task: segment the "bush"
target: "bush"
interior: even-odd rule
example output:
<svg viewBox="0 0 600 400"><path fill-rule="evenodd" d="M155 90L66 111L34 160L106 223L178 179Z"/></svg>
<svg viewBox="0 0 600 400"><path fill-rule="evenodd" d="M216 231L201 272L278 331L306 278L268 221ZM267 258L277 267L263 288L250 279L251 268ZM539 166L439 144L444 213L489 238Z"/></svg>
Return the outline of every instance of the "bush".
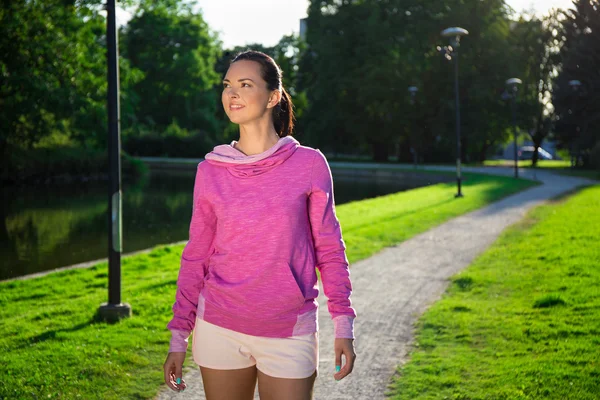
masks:
<svg viewBox="0 0 600 400"><path fill-rule="evenodd" d="M0 178L3 184L48 183L99 180L108 179L108 152L103 150L69 146L68 147L42 148L36 148L27 150L19 148L11 148L3 162L3 166ZM147 170L144 164L133 159L126 153L122 151L121 164L123 178L128 177L136 178L145 174Z"/></svg>
<svg viewBox="0 0 600 400"><path fill-rule="evenodd" d="M161 133L141 127L127 131L123 137L123 147L127 153L133 156L163 157L200 158L213 149L214 145L214 141L203 131L191 132L173 123Z"/></svg>
<svg viewBox="0 0 600 400"><path fill-rule="evenodd" d="M598 141L595 145L590 151L589 156L589 162L591 167L599 171L600 171L600 141Z"/></svg>

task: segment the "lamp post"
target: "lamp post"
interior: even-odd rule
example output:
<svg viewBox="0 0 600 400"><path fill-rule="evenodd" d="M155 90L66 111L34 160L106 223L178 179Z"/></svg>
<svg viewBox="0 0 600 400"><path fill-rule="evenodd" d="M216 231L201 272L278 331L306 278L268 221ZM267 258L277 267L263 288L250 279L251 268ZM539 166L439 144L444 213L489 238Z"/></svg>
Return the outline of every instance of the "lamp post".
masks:
<svg viewBox="0 0 600 400"><path fill-rule="evenodd" d="M414 168L418 167L417 166L417 162L418 156L416 143L416 124L413 117L412 131L412 135L413 140L411 140L411 148L413 156ZM414 106L416 102L416 96L419 90L417 86L409 86L408 90L410 94L410 103Z"/></svg>
<svg viewBox="0 0 600 400"><path fill-rule="evenodd" d="M460 126L460 112L459 91L458 70L459 72L458 61L458 49L461 37L468 35L468 31L459 27L450 27L441 32L442 36L450 39L450 46L446 46L442 49L439 45L437 49L445 55L446 59L450 60L454 59L455 69L455 90L456 112L456 124L457 146L456 162L457 172L457 183L458 191L455 197L463 197L461 190L461 149Z"/></svg>
<svg viewBox="0 0 600 400"><path fill-rule="evenodd" d="M120 133L119 81L118 58L118 36L116 22L116 0L107 0L106 6L107 16L107 55L108 77L108 90L107 103L108 107L109 171L109 191L108 195L109 207L108 215L109 237L109 271L108 275L109 283L108 303L102 303L98 311L100 318L105 321L114 322L122 318L131 316L131 306L127 303L121 303L121 263L122 241L121 194Z"/></svg>
<svg viewBox="0 0 600 400"><path fill-rule="evenodd" d="M514 158L515 178L518 178L519 173L518 170L518 159L517 136L517 132L516 109L516 100L518 89L518 85L522 83L521 79L515 78L511 78L506 81L506 83L511 101L512 109L512 114L514 137Z"/></svg>
<svg viewBox="0 0 600 400"><path fill-rule="evenodd" d="M579 133L579 125L577 122L576 132L570 143L571 163L571 168L575 168L578 161L577 158L578 158L575 154L575 143ZM569 85L572 89L576 96L575 97L579 94L579 90L581 86L581 81L577 80L570 80ZM575 120L575 121L579 121L575 115L574 116L576 107L573 107L574 109L572 114ZM574 104L576 106L576 100L575 99Z"/></svg>

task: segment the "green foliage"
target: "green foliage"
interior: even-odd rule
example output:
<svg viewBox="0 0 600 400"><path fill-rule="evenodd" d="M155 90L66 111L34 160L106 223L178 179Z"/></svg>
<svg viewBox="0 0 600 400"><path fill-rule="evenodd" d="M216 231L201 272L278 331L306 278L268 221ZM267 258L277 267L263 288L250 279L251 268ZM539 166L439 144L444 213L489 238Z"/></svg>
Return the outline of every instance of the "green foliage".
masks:
<svg viewBox="0 0 600 400"><path fill-rule="evenodd" d="M562 13L563 21L562 25L558 31L558 37L563 38L561 45L562 66L554 82L556 88L553 94L553 103L556 110L557 120L556 128L557 138L561 146L577 156L575 160L576 166L589 167L600 164L598 160L594 160L590 153L600 140L600 76L597 69L600 64L600 2L596 0L574 0L572 9ZM578 91L573 90L568 83L572 80L579 80L582 84Z"/></svg>
<svg viewBox="0 0 600 400"><path fill-rule="evenodd" d="M592 167L593 168L600 172L600 141L597 141L595 145L590 151L589 156L589 160Z"/></svg>
<svg viewBox="0 0 600 400"><path fill-rule="evenodd" d="M85 133L94 136L103 126L100 102L104 101L105 87L103 76L99 72L104 65L104 56L100 42L95 39L95 34L102 26L102 19L98 14L86 8L78 9L64 1L48 0L43 2L17 1L5 2L0 11L0 45L3 55L0 61L0 97L2 101L0 116L0 142L3 156L9 147L31 148L37 141L49 134L66 120L72 121L69 134L80 139L88 124L93 130ZM92 125L81 119L94 120Z"/></svg>
<svg viewBox="0 0 600 400"><path fill-rule="evenodd" d="M156 131L165 130L175 119L182 128L198 129L215 134L220 128L220 123L216 118L217 98L212 90L219 78L215 70L215 65L220 52L219 43L200 14L193 13L190 5L177 1L142 1L134 16L122 31L122 55L129 60L132 67L143 72L143 78L131 85L130 91L135 98L134 119L123 121L123 128L128 129L135 124L143 124Z"/></svg>
<svg viewBox="0 0 600 400"><path fill-rule="evenodd" d="M517 119L519 127L528 133L536 150L533 156L533 165L537 165L538 155L537 148L542 146L545 139L550 136L554 120L553 108L551 103L552 97L552 77L560 62L560 40L557 36L560 25L558 12L554 11L541 20L532 15L522 16L512 24L512 34L510 38L511 54L511 74L523 80L523 84L519 85L517 99Z"/></svg>
<svg viewBox="0 0 600 400"><path fill-rule="evenodd" d="M554 122L563 148L578 147L587 166L598 162L592 150L600 138L597 80L594 67L598 65L598 1L577 1L573 11L541 20L528 16L516 16L502 1L452 0L441 2L430 0L356 0L352 1L314 0L309 3L306 41L296 36L284 36L273 48L255 44L222 51L218 37L192 8L196 3L179 0L129 0L120 4L137 6L133 18L120 31L120 52L121 124L125 146L131 152L142 155L201 156L218 143L227 143L238 136L237 127L229 122L220 103L222 77L236 52L250 48L270 54L284 70L284 84L295 104L297 134L303 142L330 152L348 154L370 154L378 162L396 154L399 161L412 161L413 153L423 162L450 162L456 158L454 69L435 48L449 44L439 33L448 26L461 26L469 30L459 49L462 161L483 161L496 145L504 144L511 133L510 109L501 99L505 80L513 75L523 80L518 103L518 125L539 146L549 135ZM100 13L102 0L50 0L42 1L12 1L0 10L0 46L4 55L0 61L0 151L3 156L13 148L58 147L107 148L105 19ZM575 99L566 82L571 78L583 80L585 89ZM420 87L413 105L406 88L413 85ZM556 119L549 101L556 103ZM552 81L553 71L559 71L559 77Z"/></svg>
<svg viewBox="0 0 600 400"><path fill-rule="evenodd" d="M411 149L415 149L422 161L450 161L455 159L456 138L455 125L454 67L439 54L435 47L450 44L439 33L448 26L462 26L470 32L459 47L459 67L462 159L467 162L484 160L494 146L506 142L511 124L510 110L501 99L506 80L515 75L526 81L520 106L520 127L534 135L534 140L539 142L548 135L551 125L543 111L548 109L549 74L557 63L556 52L548 45L554 20L546 21L517 19L503 1L456 0L443 2L407 0L378 1L370 0L341 2L313 0L310 4L308 13L307 50L301 64L302 84L308 95L308 121L310 140L330 150L356 153L370 150L375 160L384 161L393 153L397 153L401 161L412 160ZM407 88L415 84L420 89L412 105Z"/></svg>
<svg viewBox="0 0 600 400"><path fill-rule="evenodd" d="M204 131L186 129L179 126L175 119L172 123L163 130L159 131L149 128L143 125L136 125L124 132L122 145L126 152L134 156L177 157L199 158L213 149L214 142L210 135Z"/></svg>
<svg viewBox="0 0 600 400"><path fill-rule="evenodd" d="M75 146L52 146L30 149L14 148L6 157L6 165L0 173L0 180L5 184L39 184L55 182L62 183L71 183L79 180L102 179L107 179L108 169L107 151L93 148L82 148ZM146 168L144 164L132 159L127 153L122 152L121 167L125 179L140 177L146 173Z"/></svg>
<svg viewBox="0 0 600 400"><path fill-rule="evenodd" d="M310 131L311 138L334 150L353 151L370 148L375 159L382 161L399 146L400 160L409 159L412 146L427 160L451 160L455 144L454 123L454 79L453 66L444 62L435 46L447 44L438 32L448 26L463 26L472 33L460 46L460 72L463 143L466 159L480 159L493 144L502 140L508 124L504 117L499 117L503 110L498 90L503 87L508 67L506 43L509 33L509 19L503 1L498 0L489 2L471 1L430 2L399 0L384 2L365 0L352 2L334 2L312 1L309 10L307 39L308 50L301 66L304 86L308 91ZM407 87L415 84L420 88L415 104L411 106Z"/></svg>

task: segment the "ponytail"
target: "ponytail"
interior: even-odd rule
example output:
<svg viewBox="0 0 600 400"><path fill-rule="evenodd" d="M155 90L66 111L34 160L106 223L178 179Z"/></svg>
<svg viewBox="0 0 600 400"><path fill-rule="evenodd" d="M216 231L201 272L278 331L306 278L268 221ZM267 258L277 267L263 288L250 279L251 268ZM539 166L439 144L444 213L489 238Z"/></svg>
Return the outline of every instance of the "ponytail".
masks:
<svg viewBox="0 0 600 400"><path fill-rule="evenodd" d="M275 129L280 137L291 135L293 131L295 118L293 109L293 105L291 97L286 90L282 86L282 96L280 102L275 107L273 113L273 117L274 125Z"/></svg>

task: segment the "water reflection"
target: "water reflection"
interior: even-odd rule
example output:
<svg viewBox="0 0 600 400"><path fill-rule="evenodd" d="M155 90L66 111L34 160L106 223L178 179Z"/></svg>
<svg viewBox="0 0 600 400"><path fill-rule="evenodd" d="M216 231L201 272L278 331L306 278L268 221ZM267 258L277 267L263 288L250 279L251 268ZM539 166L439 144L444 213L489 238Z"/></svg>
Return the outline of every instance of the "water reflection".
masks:
<svg viewBox="0 0 600 400"><path fill-rule="evenodd" d="M48 270L106 257L108 246L108 199L106 183L87 183L66 186L2 189L2 210L4 223L0 233L0 251L2 258L0 280ZM147 178L133 183L123 182L123 252L127 253L151 247L158 244L169 243L187 240L192 207L192 194L195 171L153 171ZM376 179L372 176L362 177L351 176L334 170L335 196L337 204L379 196L434 182L400 179Z"/></svg>

